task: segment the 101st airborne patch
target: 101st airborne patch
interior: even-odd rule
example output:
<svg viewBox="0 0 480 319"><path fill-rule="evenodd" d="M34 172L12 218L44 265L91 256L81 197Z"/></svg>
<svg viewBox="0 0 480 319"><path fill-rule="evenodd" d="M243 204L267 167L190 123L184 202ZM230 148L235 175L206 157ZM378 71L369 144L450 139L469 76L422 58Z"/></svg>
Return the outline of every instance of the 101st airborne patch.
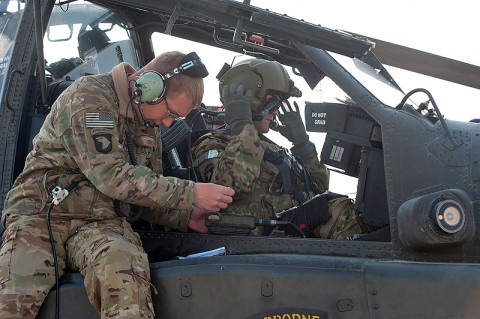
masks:
<svg viewBox="0 0 480 319"><path fill-rule="evenodd" d="M86 112L85 115L85 120L86 128L90 130L92 140L93 139L96 150L101 153L107 153L111 152L113 147L112 138L113 134L112 133L114 126L114 119L113 115L108 113L92 112Z"/></svg>
<svg viewBox="0 0 480 319"><path fill-rule="evenodd" d="M96 134L92 136L95 142L95 146L97 150L98 151L102 153L109 153L112 149L112 134Z"/></svg>

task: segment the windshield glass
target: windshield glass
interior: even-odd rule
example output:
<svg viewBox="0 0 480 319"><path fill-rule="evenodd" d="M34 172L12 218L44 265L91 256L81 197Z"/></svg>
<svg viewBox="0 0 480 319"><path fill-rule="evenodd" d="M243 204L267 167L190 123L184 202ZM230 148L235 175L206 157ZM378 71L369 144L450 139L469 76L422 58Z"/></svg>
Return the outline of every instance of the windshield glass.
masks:
<svg viewBox="0 0 480 319"><path fill-rule="evenodd" d="M351 58L329 52L332 57L338 62L354 77L368 90L382 102L388 106L395 107L400 102L404 95L400 90L393 85L385 78L379 74L380 70L377 70L364 62L356 58Z"/></svg>
<svg viewBox="0 0 480 319"><path fill-rule="evenodd" d="M80 1L66 5L55 5L44 38L45 57L47 64L46 68L53 81L64 80L74 80L81 76L109 72L114 66L123 61L127 62L136 69L138 65L132 39L125 23L119 15L87 2Z"/></svg>
<svg viewBox="0 0 480 319"><path fill-rule="evenodd" d="M22 15L25 4L19 1L9 0L11 1L1 0L0 3L0 96L3 96L3 91L5 84L6 76L11 58L11 55L13 51L13 46L15 42L15 37L17 33L19 22Z"/></svg>

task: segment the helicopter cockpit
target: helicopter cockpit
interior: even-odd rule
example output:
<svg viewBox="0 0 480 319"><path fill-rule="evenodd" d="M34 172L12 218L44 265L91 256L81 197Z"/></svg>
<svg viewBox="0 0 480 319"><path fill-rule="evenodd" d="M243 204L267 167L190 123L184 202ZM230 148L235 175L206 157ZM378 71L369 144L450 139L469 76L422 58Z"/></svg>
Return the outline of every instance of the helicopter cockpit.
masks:
<svg viewBox="0 0 480 319"><path fill-rule="evenodd" d="M389 220L381 137L381 127L375 119L361 108L338 86L327 78L311 64L301 60L292 70L292 75L297 83L306 82L310 89L321 88L320 102L305 102L305 119L307 130L315 135L322 161L330 167L332 171L358 180L356 191L349 195L355 199L355 209L361 213L366 223L373 229L382 230L363 240L390 241ZM120 15L95 5L80 2L78 3L55 5L47 27L44 42L47 77L47 106L37 102L37 109L32 113L30 140L34 137L43 122L50 106L64 89L80 76L107 72L119 62L127 62L135 68L139 67L134 46L133 32ZM381 64L375 64L375 58L364 59L352 58L332 53L332 57L386 104L397 103L404 96L398 86ZM188 144L185 139L175 146L179 154L180 166L187 167L189 161L188 146L206 129L206 125L216 122L222 117L223 111L210 111L221 107L207 105L202 117L196 116L198 111L192 112L186 120L194 131L189 137ZM182 178L192 178L192 174L185 173L187 169L177 169L169 161L172 155L164 153L165 173ZM307 98L311 101L319 101L318 95L311 95ZM217 36L217 41L222 42L220 32ZM188 122L192 117L196 119L195 123ZM251 54L258 55L252 49ZM330 100L336 103L324 102ZM216 92L216 88L209 90Z"/></svg>
<svg viewBox="0 0 480 319"><path fill-rule="evenodd" d="M130 32L119 15L97 6L79 3L72 5L55 6L46 31L46 36L44 40L45 56L47 63L47 70L51 72L51 81L68 80L74 80L80 76L91 74L97 74L110 71L113 66L124 61L130 63L133 67L138 67L136 54ZM63 9L68 14L61 14Z"/></svg>
<svg viewBox="0 0 480 319"><path fill-rule="evenodd" d="M46 105L42 104L40 94L35 109L31 115L31 129L29 134L30 142L37 133L56 98L75 80L81 76L98 74L110 71L117 64L124 61L137 68L138 64L131 34L124 24L123 19L113 12L104 9L98 6L82 3L59 5L54 7L46 32L44 40L44 55L46 63ZM29 141L27 151L31 150L32 145Z"/></svg>
<svg viewBox="0 0 480 319"><path fill-rule="evenodd" d="M480 249L478 233L480 198L480 130L478 123L446 120L430 95L427 102L415 104L409 98L416 90L405 94L379 60L385 62L376 51L376 44L364 37L327 28L250 5L249 1L211 0L145 0L37 1L9 0L0 4L0 64L0 91L2 98L0 117L0 147L2 200L23 167L33 139L58 95L80 76L107 72L123 60L137 69L161 52L168 50L196 51L213 76L227 62L253 56L272 58L284 65L303 94L298 100L307 131L322 160L331 169L332 191L354 198L355 208L373 231L368 235L350 240L303 238L292 236L256 236L204 234L166 230L147 223L135 225L151 263L152 284L161 289L153 298L155 308L168 318L188 317L199 312L199 317L218 317L261 318L313 311L319 317L388 317L463 316L464 312L455 312L478 293ZM221 125L224 118L218 95L218 81L212 76L205 78L204 105L186 117L180 138L167 141L164 154L165 174L189 179L189 147L208 125ZM78 292L85 293L80 273L68 273L61 286L64 312L79 306L78 314L87 311L88 300L80 301ZM42 75L35 51L34 10L32 2L40 2L44 13L43 59L45 63L47 100L40 99ZM219 248L223 246L225 255L208 258L178 258ZM269 132L268 138L288 147L277 132ZM49 311L56 307L51 293L44 307ZM409 316L417 309L425 309L424 316ZM78 290L69 296L67 289L73 286ZM450 305L438 308L438 299ZM478 87L478 76L471 72L474 81ZM399 306L399 294L406 306Z"/></svg>

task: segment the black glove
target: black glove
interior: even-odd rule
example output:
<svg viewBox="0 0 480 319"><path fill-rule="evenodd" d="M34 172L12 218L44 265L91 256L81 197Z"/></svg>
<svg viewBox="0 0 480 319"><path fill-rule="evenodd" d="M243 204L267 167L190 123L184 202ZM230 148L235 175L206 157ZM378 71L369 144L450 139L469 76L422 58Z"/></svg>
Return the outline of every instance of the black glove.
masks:
<svg viewBox="0 0 480 319"><path fill-rule="evenodd" d="M248 90L244 95L244 86L241 84L231 83L233 84L227 85L223 88L223 101L225 109L225 122L230 125L230 130L232 135L236 135L240 134L244 127L248 124L253 124L252 120L252 116L250 106L252 91Z"/></svg>
<svg viewBox="0 0 480 319"><path fill-rule="evenodd" d="M281 104L281 114L279 111L278 117L282 125L278 126L278 131L285 137L295 145L300 145L310 140L309 139L305 127L299 112L299 108L297 103L295 101L294 103L296 110L293 109L287 99Z"/></svg>

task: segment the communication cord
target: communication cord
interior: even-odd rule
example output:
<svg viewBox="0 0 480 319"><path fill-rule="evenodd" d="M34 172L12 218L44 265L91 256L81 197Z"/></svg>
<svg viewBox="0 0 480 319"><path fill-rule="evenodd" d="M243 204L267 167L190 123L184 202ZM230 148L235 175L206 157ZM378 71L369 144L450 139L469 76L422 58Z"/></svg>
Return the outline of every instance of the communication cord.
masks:
<svg viewBox="0 0 480 319"><path fill-rule="evenodd" d="M49 208L47 212L47 225L52 251L54 261L55 275L55 282L56 292L55 290L56 298L56 302L55 319L59 319L59 311L60 303L59 286L58 265L57 257L56 252L53 236L53 234L51 228L50 217L51 211L54 205L54 203L52 203Z"/></svg>
<svg viewBox="0 0 480 319"><path fill-rule="evenodd" d="M56 292L55 290L56 298L56 303L55 318L59 319L60 299L59 286L58 263L55 245L53 234L50 221L51 211L54 206L57 205L66 198L71 190L78 185L81 181L89 181L86 179L82 179L71 183L65 190L58 186L55 186L51 192L53 198L52 203L49 207L46 218L48 232L50 240L54 262L55 276L55 284Z"/></svg>
<svg viewBox="0 0 480 319"><path fill-rule="evenodd" d="M441 123L449 139L454 147L458 146L448 126L445 121L445 120L438 107L432 95L428 90L422 88L418 88L411 91L404 96L400 103L396 108L397 109L401 109L404 105L410 96L412 96L414 93L421 92L425 93L429 98L437 114L437 116Z"/></svg>
<svg viewBox="0 0 480 319"><path fill-rule="evenodd" d="M129 123L128 112L129 108L132 107L132 112L133 110L132 104L135 99L135 96L132 96L129 101L126 112L126 119L127 131L125 134L126 138L127 150L133 166L138 165L135 155L132 137L132 134ZM137 214L131 217L127 217L122 213L119 200L115 199L114 202L114 209L118 216L126 218L128 222L132 223L136 222L140 219L144 212L143 207L139 206Z"/></svg>

